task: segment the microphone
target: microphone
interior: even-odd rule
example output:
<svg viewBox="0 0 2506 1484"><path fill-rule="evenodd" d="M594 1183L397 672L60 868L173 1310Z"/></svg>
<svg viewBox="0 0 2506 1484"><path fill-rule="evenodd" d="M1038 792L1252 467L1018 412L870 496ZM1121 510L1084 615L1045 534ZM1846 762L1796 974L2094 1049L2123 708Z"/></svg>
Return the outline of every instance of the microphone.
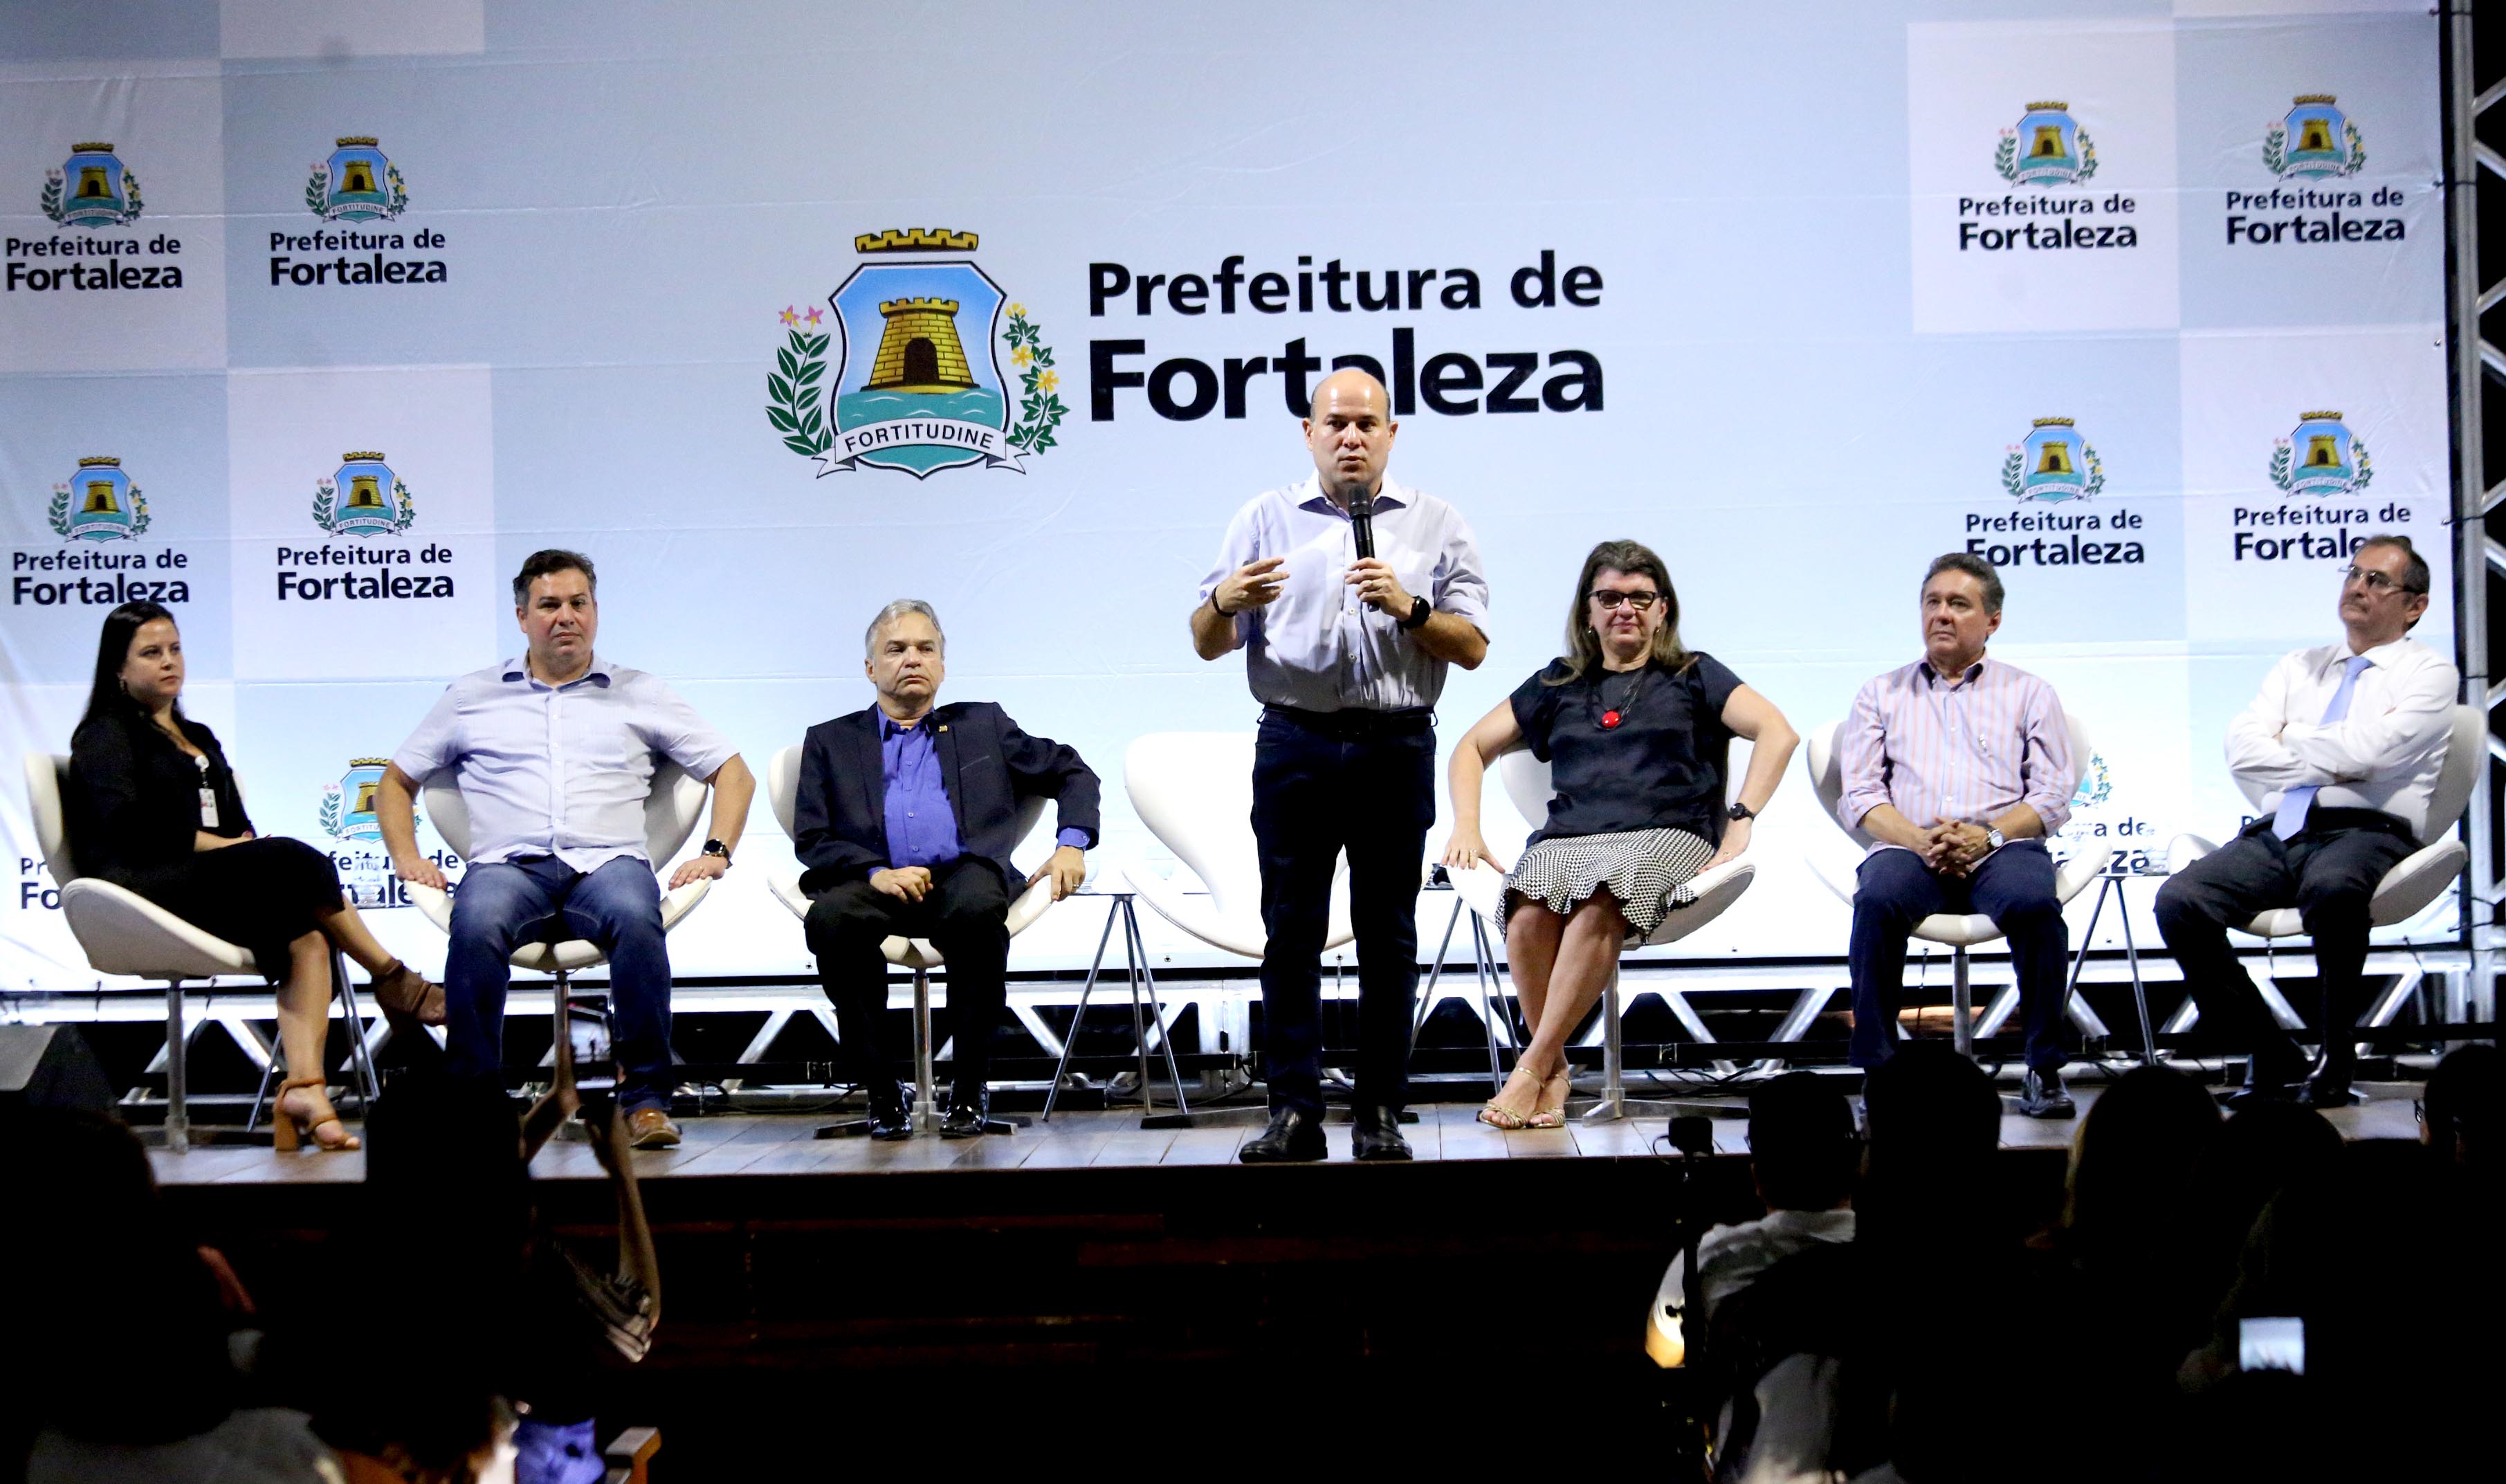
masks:
<svg viewBox="0 0 2506 1484"><path fill-rule="evenodd" d="M1362 489L1351 497L1348 510L1356 554L1362 559L1372 558L1377 554L1371 526L1374 513L1374 498Z"/></svg>

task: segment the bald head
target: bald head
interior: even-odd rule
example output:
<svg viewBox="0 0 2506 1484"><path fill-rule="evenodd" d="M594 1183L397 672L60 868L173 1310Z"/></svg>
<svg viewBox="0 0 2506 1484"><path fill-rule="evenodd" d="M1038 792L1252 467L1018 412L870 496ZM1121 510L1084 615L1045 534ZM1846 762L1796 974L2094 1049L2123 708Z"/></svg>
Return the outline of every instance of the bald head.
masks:
<svg viewBox="0 0 2506 1484"><path fill-rule="evenodd" d="M1302 425L1323 491L1341 505L1362 490L1371 493L1379 488L1397 429L1390 415L1388 394L1379 379L1354 368L1335 371L1315 386L1309 415Z"/></svg>

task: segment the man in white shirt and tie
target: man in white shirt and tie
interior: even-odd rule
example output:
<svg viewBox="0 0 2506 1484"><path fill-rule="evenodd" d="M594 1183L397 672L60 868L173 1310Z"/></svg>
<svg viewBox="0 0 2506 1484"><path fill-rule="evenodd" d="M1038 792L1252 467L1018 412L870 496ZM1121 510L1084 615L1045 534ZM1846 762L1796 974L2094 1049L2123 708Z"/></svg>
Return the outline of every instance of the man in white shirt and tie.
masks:
<svg viewBox="0 0 2506 1484"><path fill-rule="evenodd" d="M2371 901L2381 878L2430 832L2452 823L2425 817L2442 765L2460 679L2452 663L2406 635L2429 606L2430 569L2406 537L2378 534L2358 547L2344 574L2339 606L2346 641L2294 652L2276 662L2253 703L2231 724L2225 752L2233 773L2265 787L2262 817L2222 847L2185 867L2166 883L2155 903L2158 923L2208 1028L2254 1048L2240 1099L2286 1097L2304 1078L2301 1100L2316 1109L2349 1106L2355 1048L2347 1031L2359 1012ZM2321 990L2322 1062L2314 1069L2273 1018L2228 944L2226 930L2263 911L2295 905L2312 941Z"/></svg>

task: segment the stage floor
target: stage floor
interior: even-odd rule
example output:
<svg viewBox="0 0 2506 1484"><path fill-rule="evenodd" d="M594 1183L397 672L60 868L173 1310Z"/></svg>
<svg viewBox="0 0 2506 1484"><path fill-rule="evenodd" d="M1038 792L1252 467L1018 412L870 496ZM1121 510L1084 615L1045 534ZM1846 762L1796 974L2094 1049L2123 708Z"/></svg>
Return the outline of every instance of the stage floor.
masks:
<svg viewBox="0 0 2506 1484"><path fill-rule="evenodd" d="M685 1140L678 1148L638 1153L636 1171L646 1181L949 1171L1066 1170L1232 1165L1237 1146L1259 1131L1252 1126L1142 1131L1136 1110L1067 1112L1012 1135L952 1142L929 1135L899 1143L812 1137L822 1124L859 1115L857 1109L812 1113L715 1114L682 1117ZM1499 1131L1475 1120L1478 1102L1419 1105L1419 1122L1403 1127L1418 1162L1526 1159L1645 1159L1667 1150L1663 1117L1570 1125L1557 1130ZM356 1183L365 1175L363 1153L323 1154L307 1149L284 1157L266 1148L209 1146L185 1154L150 1151L158 1179L166 1185ZM2416 1139L2415 1083L2362 1083L2368 1102L2327 1114L2345 1139ZM533 1163L533 1177L546 1181L598 1181L602 1176L588 1145L558 1139L546 1146ZM2039 1121L2005 1113L2000 1136L2005 1149L2067 1148L2077 1120ZM1733 1115L1714 1120L1717 1154L1746 1156L1745 1103L1733 1099ZM1348 1160L1350 1128L1337 1123L1326 1127L1332 1162ZM2101 1089L2075 1081L2072 1087L2085 1114Z"/></svg>

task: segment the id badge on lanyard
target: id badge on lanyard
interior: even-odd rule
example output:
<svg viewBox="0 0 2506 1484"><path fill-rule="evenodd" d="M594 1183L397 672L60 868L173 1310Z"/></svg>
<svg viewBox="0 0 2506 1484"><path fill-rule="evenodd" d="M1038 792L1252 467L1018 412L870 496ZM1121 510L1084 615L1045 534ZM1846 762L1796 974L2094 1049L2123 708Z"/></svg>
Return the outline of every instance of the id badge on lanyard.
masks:
<svg viewBox="0 0 2506 1484"><path fill-rule="evenodd" d="M211 785L209 774L210 760L202 754L194 758L199 773L199 785L197 793L201 829L214 831L220 825L220 813L216 791Z"/></svg>

